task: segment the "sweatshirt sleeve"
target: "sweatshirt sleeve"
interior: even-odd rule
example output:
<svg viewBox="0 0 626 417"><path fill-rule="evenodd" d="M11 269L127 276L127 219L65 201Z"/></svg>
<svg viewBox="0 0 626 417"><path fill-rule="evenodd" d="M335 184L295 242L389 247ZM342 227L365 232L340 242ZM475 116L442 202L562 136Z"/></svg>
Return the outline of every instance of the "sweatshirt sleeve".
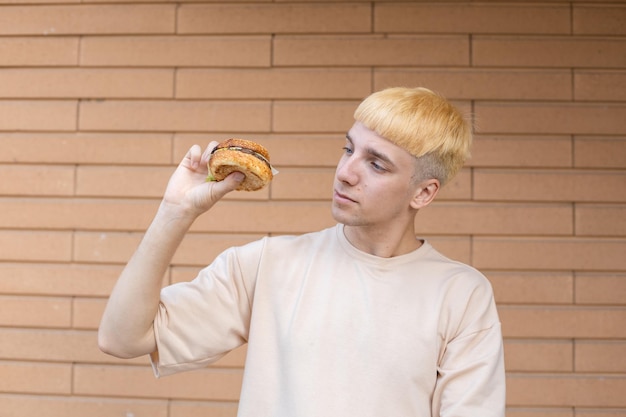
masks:
<svg viewBox="0 0 626 417"><path fill-rule="evenodd" d="M433 400L433 417L505 417L505 376L503 346L501 328L491 288L485 278L485 283L472 292L464 307L459 326L453 337L447 340L438 368L438 375Z"/></svg>
<svg viewBox="0 0 626 417"><path fill-rule="evenodd" d="M216 361L233 349L245 343L247 339L251 312L251 304L244 269L240 264L240 259L235 249L229 249L223 253L210 265L202 270L193 281L175 284L162 289L160 304L153 324L157 349L150 357L153 370L157 377L204 367L209 364Z"/></svg>

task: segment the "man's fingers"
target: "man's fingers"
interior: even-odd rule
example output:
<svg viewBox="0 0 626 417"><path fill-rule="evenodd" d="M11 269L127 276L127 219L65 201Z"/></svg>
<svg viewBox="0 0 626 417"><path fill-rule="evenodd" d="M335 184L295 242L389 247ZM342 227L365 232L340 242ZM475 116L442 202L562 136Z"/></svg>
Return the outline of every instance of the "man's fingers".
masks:
<svg viewBox="0 0 626 417"><path fill-rule="evenodd" d="M201 162L205 164L209 162L208 161L214 148L219 144L215 141L211 141L207 147L202 155L202 157Z"/></svg>
<svg viewBox="0 0 626 417"><path fill-rule="evenodd" d="M224 180L217 182L211 183L212 198L216 201L220 199L230 192L236 189L239 184L244 180L245 176L242 172L233 172L227 176Z"/></svg>
<svg viewBox="0 0 626 417"><path fill-rule="evenodd" d="M199 166L202 155L202 151L200 145L193 145L188 151L185 157L182 162L188 167L195 170Z"/></svg>

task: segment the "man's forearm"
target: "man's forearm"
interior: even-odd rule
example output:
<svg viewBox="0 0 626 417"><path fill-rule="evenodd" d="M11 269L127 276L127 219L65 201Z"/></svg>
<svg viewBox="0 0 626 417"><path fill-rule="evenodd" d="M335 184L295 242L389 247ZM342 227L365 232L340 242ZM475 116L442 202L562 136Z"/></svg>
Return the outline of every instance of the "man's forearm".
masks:
<svg viewBox="0 0 626 417"><path fill-rule="evenodd" d="M122 272L110 296L99 329L98 340L101 350L111 355L126 358L136 357L153 352L156 348L152 324L158 308L160 291L165 273L177 248L194 220L193 216L182 215L172 208L163 203L134 254Z"/></svg>

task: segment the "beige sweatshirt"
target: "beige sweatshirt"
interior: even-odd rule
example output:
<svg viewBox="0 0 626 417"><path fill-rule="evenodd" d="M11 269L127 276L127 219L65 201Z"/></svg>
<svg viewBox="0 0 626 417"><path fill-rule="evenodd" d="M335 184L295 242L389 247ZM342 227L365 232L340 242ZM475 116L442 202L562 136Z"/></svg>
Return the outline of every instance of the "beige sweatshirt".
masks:
<svg viewBox="0 0 626 417"><path fill-rule="evenodd" d="M342 224L322 231L300 236L271 237L225 251L192 282L173 285L162 290L160 310L154 324L158 350L152 357L155 374L161 376L206 366L241 344L249 343L238 415L242 417L381 417L504 417L505 383L501 330L490 284L484 276L473 268L442 256L427 241L415 252L392 258L380 258L357 250L344 237Z"/></svg>

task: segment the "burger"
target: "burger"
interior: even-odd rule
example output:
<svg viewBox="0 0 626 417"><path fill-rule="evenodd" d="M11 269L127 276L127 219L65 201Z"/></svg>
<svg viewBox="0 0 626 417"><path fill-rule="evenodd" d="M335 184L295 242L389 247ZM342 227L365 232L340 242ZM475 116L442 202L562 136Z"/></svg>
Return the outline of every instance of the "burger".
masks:
<svg viewBox="0 0 626 417"><path fill-rule="evenodd" d="M261 189L270 182L273 178L274 171L270 164L269 157L269 153L266 148L255 142L248 140L236 138L231 138L225 140L217 145L213 150L209 159L208 164L209 175L208 179L214 181L220 181L227 177L232 172L237 171L242 173L246 176L235 190L253 191Z"/></svg>

